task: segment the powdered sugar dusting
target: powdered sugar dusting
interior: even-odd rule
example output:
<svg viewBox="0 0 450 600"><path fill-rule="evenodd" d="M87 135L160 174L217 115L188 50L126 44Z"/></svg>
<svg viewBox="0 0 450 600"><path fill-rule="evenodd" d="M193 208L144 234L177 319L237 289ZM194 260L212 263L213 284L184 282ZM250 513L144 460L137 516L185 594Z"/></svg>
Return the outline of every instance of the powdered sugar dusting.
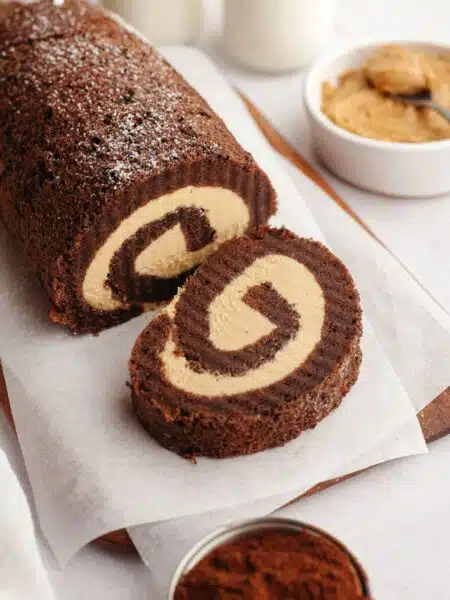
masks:
<svg viewBox="0 0 450 600"><path fill-rule="evenodd" d="M149 43L149 41L143 35L143 34L136 29L129 23L126 21L118 14L103 8L104 13L111 19L124 29L136 37L140 39L145 43Z"/></svg>
<svg viewBox="0 0 450 600"><path fill-rule="evenodd" d="M144 202L148 194L163 193L187 177L186 171L192 167L198 175L216 160L231 156L241 163L248 158L206 103L162 57L157 51L106 15L103 11L79 0L66 0L63 7L55 7L51 0L43 1L24 10L27 14L10 16L10 29L5 29L0 22L0 144L4 173L20 204L19 210L37 215L31 222L35 237L45 239L54 256L67 248L69 243L100 218L107 219L109 212L125 214L132 202ZM58 239L51 239L43 231L58 230Z"/></svg>
<svg viewBox="0 0 450 600"><path fill-rule="evenodd" d="M100 8L89 7L88 3L81 0L41 0L21 1L16 0L0 6L0 43L9 44L14 44L28 40L40 40L59 35L63 35L81 28L88 22L91 12L97 21L103 13Z"/></svg>
<svg viewBox="0 0 450 600"><path fill-rule="evenodd" d="M1 55L13 69L16 88L12 95L23 94L24 109L45 112L46 123L45 131L49 145L64 138L66 155L76 142L77 152L70 155L74 170L90 181L102 171L105 184L116 190L132 181L137 176L147 176L189 156L207 154L221 154L216 144L211 144L203 134L211 115L209 109L157 52L114 24L108 35L78 35L35 42L31 48L22 49L23 61L12 58L18 47L5 47ZM6 81L7 71L1 70L0 85ZM37 18L35 28L40 29L41 21Z"/></svg>

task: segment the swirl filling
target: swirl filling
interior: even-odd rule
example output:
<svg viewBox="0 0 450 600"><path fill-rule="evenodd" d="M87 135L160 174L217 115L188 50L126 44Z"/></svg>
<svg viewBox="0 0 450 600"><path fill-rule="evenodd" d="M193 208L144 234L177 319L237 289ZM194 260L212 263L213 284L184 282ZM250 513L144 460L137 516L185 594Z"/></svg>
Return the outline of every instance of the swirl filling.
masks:
<svg viewBox="0 0 450 600"><path fill-rule="evenodd" d="M216 296L207 309L207 315L200 307L199 314L209 330L208 338L198 330L198 320L186 324L182 331L178 330L179 344L176 343L177 333L176 326L172 328L168 339L160 356L165 376L170 384L191 394L213 397L235 395L267 387L289 375L305 361L320 340L325 316L325 304L322 290L313 273L304 265L290 257L278 254L259 257ZM193 366L188 360L192 349L201 357ZM230 374L230 363L235 366ZM197 335L193 335L197 326Z"/></svg>
<svg viewBox="0 0 450 600"><path fill-rule="evenodd" d="M248 228L250 217L246 203L237 193L225 188L210 186L187 186L174 192L161 196L139 208L121 222L96 252L86 271L82 286L83 299L95 310L112 311L126 307L132 303L144 302L149 299L147 291L149 286L161 285L167 297L173 296L181 282L179 277L201 262L222 243L233 236L241 234Z"/></svg>

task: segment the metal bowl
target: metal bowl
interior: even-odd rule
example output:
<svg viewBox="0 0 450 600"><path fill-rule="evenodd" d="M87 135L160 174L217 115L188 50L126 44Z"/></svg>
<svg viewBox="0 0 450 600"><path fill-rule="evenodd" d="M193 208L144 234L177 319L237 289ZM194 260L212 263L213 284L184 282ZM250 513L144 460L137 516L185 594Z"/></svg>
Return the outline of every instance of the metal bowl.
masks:
<svg viewBox="0 0 450 600"><path fill-rule="evenodd" d="M192 548L181 561L174 574L169 589L168 600L174 600L176 588L184 575L190 571L204 558L213 551L226 543L240 538L251 533L258 533L270 530L285 531L307 531L321 537L325 537L346 554L353 566L363 589L364 597L370 598L369 584L364 570L357 560L343 544L331 535L316 527L295 520L269 517L237 523L220 529L205 537Z"/></svg>

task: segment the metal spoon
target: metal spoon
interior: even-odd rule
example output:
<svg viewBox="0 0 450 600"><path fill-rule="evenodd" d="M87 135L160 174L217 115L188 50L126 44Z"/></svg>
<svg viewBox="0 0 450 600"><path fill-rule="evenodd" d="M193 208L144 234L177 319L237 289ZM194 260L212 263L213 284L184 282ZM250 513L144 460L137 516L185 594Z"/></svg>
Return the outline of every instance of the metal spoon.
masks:
<svg viewBox="0 0 450 600"><path fill-rule="evenodd" d="M386 94L393 99L401 101L415 106L427 108L434 110L450 122L450 110L433 100L431 90L424 90L414 94Z"/></svg>

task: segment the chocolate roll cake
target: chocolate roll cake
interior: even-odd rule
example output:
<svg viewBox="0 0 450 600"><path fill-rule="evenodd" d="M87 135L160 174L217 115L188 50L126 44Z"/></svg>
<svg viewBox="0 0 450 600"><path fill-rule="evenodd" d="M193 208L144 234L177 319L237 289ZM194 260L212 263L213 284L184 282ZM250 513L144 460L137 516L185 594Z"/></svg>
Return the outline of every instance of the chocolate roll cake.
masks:
<svg viewBox="0 0 450 600"><path fill-rule="evenodd" d="M345 266L323 245L313 240L298 238L288 230L263 229L258 233L228 241L203 263L171 303L142 333L135 344L130 361L132 397L138 418L154 438L165 447L186 457L201 455L219 458L253 453L284 444L305 430L313 427L339 405L357 379L361 360L360 340L362 329L359 295Z"/></svg>
<svg viewBox="0 0 450 600"><path fill-rule="evenodd" d="M231 135L225 125L193 88L148 44L101 9L79 0L45 0L27 5L16 3L0 6L0 218L17 241L50 298L52 319L78 332L97 331L140 313L145 308L171 299L190 271L223 242L267 221L275 209L275 194L267 177Z"/></svg>

